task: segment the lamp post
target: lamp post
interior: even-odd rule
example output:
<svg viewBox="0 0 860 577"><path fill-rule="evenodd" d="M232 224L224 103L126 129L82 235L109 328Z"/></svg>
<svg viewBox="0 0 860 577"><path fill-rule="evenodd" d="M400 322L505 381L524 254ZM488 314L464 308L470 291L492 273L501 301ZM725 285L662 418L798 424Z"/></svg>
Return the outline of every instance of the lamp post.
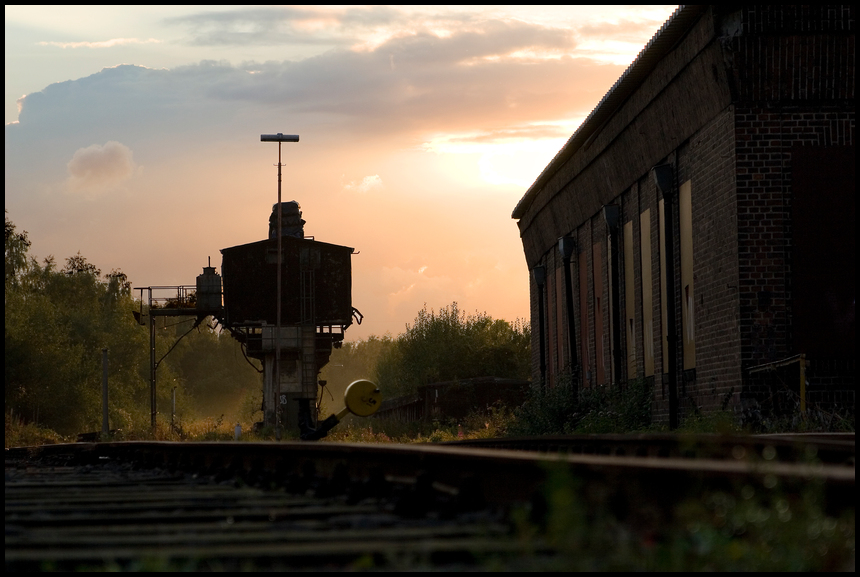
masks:
<svg viewBox="0 0 860 577"><path fill-rule="evenodd" d="M277 385L274 387L275 395L273 406L275 411L276 437L280 439L280 412L279 408L280 388L280 359L281 337L281 314L282 300L281 296L282 270L282 238L281 183L282 179L281 142L299 142L299 135L286 135L279 133L277 134L261 134L261 142L278 142L279 147L278 170L278 186L277 209L278 216L277 237L277 270L276 274L277 282L276 295L277 299L276 310L276 338L274 372Z"/></svg>

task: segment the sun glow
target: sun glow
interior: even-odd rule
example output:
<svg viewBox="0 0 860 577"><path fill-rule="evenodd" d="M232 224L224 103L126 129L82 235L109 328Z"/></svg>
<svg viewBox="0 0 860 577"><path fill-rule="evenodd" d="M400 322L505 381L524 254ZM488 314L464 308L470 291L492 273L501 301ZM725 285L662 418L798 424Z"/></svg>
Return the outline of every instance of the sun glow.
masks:
<svg viewBox="0 0 860 577"><path fill-rule="evenodd" d="M550 125L534 125L525 128L519 132L537 134L544 133L543 136L518 136L516 131L507 134L479 133L434 136L422 145L423 150L441 155L477 155L477 164L481 180L489 184L502 186L513 185L526 188L531 185L543 169L565 143L571 132L580 124L582 119Z"/></svg>

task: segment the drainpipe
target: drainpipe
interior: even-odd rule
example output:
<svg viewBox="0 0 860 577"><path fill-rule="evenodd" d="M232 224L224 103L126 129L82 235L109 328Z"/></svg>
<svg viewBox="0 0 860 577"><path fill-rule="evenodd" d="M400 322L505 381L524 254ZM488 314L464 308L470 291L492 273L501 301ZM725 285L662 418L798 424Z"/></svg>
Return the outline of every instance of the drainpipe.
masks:
<svg viewBox="0 0 860 577"><path fill-rule="evenodd" d="M612 381L620 388L622 379L622 364L620 310L619 263L620 244L619 240L620 222L620 206L612 204L603 206L603 215L609 232L610 252L611 312L611 331Z"/></svg>
<svg viewBox="0 0 860 577"><path fill-rule="evenodd" d="M567 320L569 352L570 364L575 396L576 394L578 398L579 382L579 365L577 356L576 337L573 303L573 295L571 275L571 257L576 248L576 244L575 239L569 236L559 237L559 250L563 259L566 294Z"/></svg>
<svg viewBox="0 0 860 577"><path fill-rule="evenodd" d="M673 206L676 196L674 185L674 176L672 164L667 163L652 167L652 175L657 186L663 195L664 203L664 214L666 247L667 321L668 370L669 382L669 421L670 429L675 429L679 426L678 403L678 393L676 376L677 368L677 333L675 317L674 229Z"/></svg>
<svg viewBox="0 0 860 577"><path fill-rule="evenodd" d="M544 316L544 298L543 293L546 277L546 270L544 266L539 265L532 268L532 275L538 288L538 306L539 328L540 373L541 387L545 387L546 377L546 366Z"/></svg>

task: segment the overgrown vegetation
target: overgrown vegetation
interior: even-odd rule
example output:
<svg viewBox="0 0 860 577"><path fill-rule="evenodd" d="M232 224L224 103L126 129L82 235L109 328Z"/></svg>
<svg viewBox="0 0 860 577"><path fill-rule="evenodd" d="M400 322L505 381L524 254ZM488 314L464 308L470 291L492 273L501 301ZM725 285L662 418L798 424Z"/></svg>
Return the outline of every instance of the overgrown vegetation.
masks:
<svg viewBox="0 0 860 577"><path fill-rule="evenodd" d="M511 409L502 405L474 412L460 422L449 419L443 421L404 423L391 420L353 420L343 433L335 432L331 439L370 442L434 442L490 436L533 436L563 434L594 434L668 431L666 423L653 423L651 419L651 385L644 379L629 382L623 387L592 387L577 391L570 377L563 377L550 387L532 386L523 405ZM722 410L707 412L689 410L677 429L678 433L722 433L726 434L835 431L854 432L854 413L825 412L814 406L808 409L804 417L797 406L793 415L780 418L770 417L750 423L740 414L736 414L724 406Z"/></svg>
<svg viewBox="0 0 860 577"><path fill-rule="evenodd" d="M822 488L812 482L800 491L787 491L765 480L767 487L745 481L731 491L703 490L700 495L693 491L670 511L662 511L639 502L628 513L620 513L612 501L593 487L585 487L564 468L552 468L544 495L546 503L517 513L519 543L529 570L550 571L826 571L853 570L855 550L855 511L853 504L839 507L840 513L828 514ZM533 552L539 545L555 553L538 555Z"/></svg>
<svg viewBox="0 0 860 577"><path fill-rule="evenodd" d="M138 325L131 314L139 308L126 275L118 269L102 276L101 270L80 254L69 257L60 268L52 255L40 262L28 254L31 244L26 232L19 232L7 216L5 221L4 352L6 447L12 442L60 440L81 432L101 430L102 348L109 349L109 416L111 429L121 429L126 438L149 434L149 338L147 329ZM164 322L160 318L156 340L156 358L165 360L159 364L157 397L160 423L170 423L173 392L176 388L176 420L186 422L232 410L229 419L247 418L235 409L261 385L260 375L244 360L237 342L203 323L165 357L167 351L193 326L194 318L172 318Z"/></svg>
<svg viewBox="0 0 860 577"><path fill-rule="evenodd" d="M533 386L525 403L515 411L516 418L510 428L510 434L527 436L536 435L582 433L617 433L647 429L651 424L651 389L646 380L631 381L624 387L588 387L578 392L573 378L565 377L560 379L552 386Z"/></svg>
<svg viewBox="0 0 860 577"><path fill-rule="evenodd" d="M6 413L5 424L5 447L33 446L63 442L65 439L54 431L50 429L43 428L33 423L27 423L20 419L17 419L8 413Z"/></svg>
<svg viewBox="0 0 860 577"><path fill-rule="evenodd" d="M483 376L528 379L530 369L530 331L528 323L519 320L512 323L502 320L495 320L484 312L466 316L455 302L436 312L423 307L411 326L407 325L405 332L397 337L379 358L375 374L381 390L387 398L415 393L420 385Z"/></svg>
<svg viewBox="0 0 860 577"><path fill-rule="evenodd" d="M788 431L803 432L855 432L856 411L854 407L837 406L827 411L814 404L807 403L806 411L801 411L800 395L792 391L784 391L784 398L780 404L781 411L766 410L757 402L748 403L739 416L740 422L744 429L756 433Z"/></svg>
<svg viewBox="0 0 860 577"><path fill-rule="evenodd" d="M373 335L367 338L351 342L344 342L340 349L333 349L329 362L323 368L320 374L320 380L326 382L322 396L323 402L333 411L339 410L343 405L343 394L347 386L352 382L359 379L370 379L376 381L376 368L380 358L388 354L396 340L387 334L381 337Z"/></svg>
<svg viewBox="0 0 860 577"><path fill-rule="evenodd" d="M443 421L418 422L405 422L389 419L362 419L351 417L329 433L325 440L332 442L364 442L429 443L473 439L505 437L514 419L512 411L503 405L490 407L487 411L474 411L461 420L447 419Z"/></svg>

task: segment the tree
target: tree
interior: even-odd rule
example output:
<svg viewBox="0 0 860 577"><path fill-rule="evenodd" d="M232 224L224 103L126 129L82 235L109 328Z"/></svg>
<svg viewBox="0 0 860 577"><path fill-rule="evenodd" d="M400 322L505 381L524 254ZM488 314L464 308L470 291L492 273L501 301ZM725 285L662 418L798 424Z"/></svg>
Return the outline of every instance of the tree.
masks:
<svg viewBox="0 0 860 577"><path fill-rule="evenodd" d="M419 385L484 376L527 379L529 374L530 350L530 336L528 324L519 320L512 324L503 320L495 320L485 313L465 314L460 310L456 302L435 312L425 306L419 312L412 326L407 325L405 333L401 334L381 358L376 368L376 375L383 392L390 396L414 393Z"/></svg>
<svg viewBox="0 0 860 577"><path fill-rule="evenodd" d="M16 285L19 277L25 272L28 262L28 258L27 253L31 244L29 240L27 230L17 234L15 224L9 219L7 209L5 219L5 284L8 289L10 283L14 286Z"/></svg>
<svg viewBox="0 0 860 577"><path fill-rule="evenodd" d="M175 368L187 396L189 408L199 417L217 417L223 414L233 417L238 416L243 397L262 387L261 368L258 361L247 361L241 349L241 344L224 331L220 331L208 322L202 323L183 340L164 361ZM182 323L183 333L193 320L188 324Z"/></svg>
<svg viewBox="0 0 860 577"><path fill-rule="evenodd" d="M79 253L66 259L59 271L52 256L40 264L28 254L30 243L26 231L19 234L7 214L5 244L5 398L7 410L26 421L35 422L65 435L100 429L101 413L102 348L109 348L110 426L147 431L150 420L149 334L135 322L132 314L141 304L133 298L128 277L118 268L102 276L101 270ZM162 414L168 417L173 387L176 391L179 416L216 416L233 406L238 409L242 395L260 386L260 375L248 365L236 341L204 326L182 341L173 352L167 353L191 324L187 321L158 318L156 325L156 359L164 359L158 369L157 402Z"/></svg>
<svg viewBox="0 0 860 577"><path fill-rule="evenodd" d="M130 285L125 274L116 269L102 279L100 270L79 253L67 259L64 267L58 271L52 256L40 264L28 254L30 243L25 232L19 234L7 215L6 220L4 340L5 399L7 410L26 421L34 422L67 435L99 428L101 417L102 348L109 348L110 415L113 426L126 428L140 426L148 420L148 336L134 322L131 313L137 306L131 296Z"/></svg>
<svg viewBox="0 0 860 577"><path fill-rule="evenodd" d="M389 333L381 337L372 335L365 340L343 343L340 349L333 349L328 363L323 368L320 374L320 380L326 381L325 388L331 396L324 395L324 401L331 410L336 411L342 407L344 391L349 384L356 380L363 379L374 379L379 360L385 356L394 345L394 340Z"/></svg>

